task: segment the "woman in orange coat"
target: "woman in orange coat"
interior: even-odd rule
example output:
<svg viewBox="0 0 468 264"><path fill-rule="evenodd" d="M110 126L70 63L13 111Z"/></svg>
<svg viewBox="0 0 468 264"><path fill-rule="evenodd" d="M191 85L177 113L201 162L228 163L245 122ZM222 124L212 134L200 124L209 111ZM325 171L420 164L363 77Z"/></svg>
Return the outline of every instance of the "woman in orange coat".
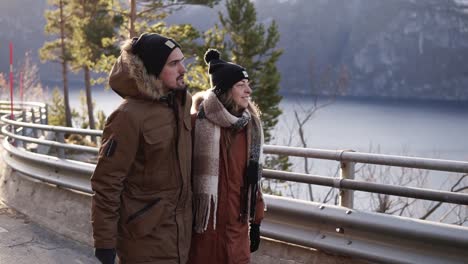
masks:
<svg viewBox="0 0 468 264"><path fill-rule="evenodd" d="M246 70L241 66L221 60L219 52L215 50L209 50L205 55L205 61L209 66L212 88L202 94L202 100L195 100L195 118L193 161L193 177L194 229L189 257L189 263L242 264L250 262L250 253L257 250L260 242L260 223L264 215L264 205L260 186L263 138L262 128L258 110L251 101L252 90L249 85L249 78Z"/></svg>

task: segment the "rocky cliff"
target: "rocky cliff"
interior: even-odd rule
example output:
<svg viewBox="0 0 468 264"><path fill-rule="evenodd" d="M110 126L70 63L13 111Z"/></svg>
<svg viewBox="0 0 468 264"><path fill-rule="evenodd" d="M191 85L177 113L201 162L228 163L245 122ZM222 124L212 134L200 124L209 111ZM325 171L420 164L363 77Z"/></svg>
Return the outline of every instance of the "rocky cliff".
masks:
<svg viewBox="0 0 468 264"><path fill-rule="evenodd" d="M278 1L279 8L266 1L260 1L259 6L266 5L259 9L262 16L277 19L282 35L280 46L285 50L280 66L283 77L283 88L291 92L326 94L333 93L336 83L328 80L339 77L344 68L349 79L347 89L341 94L356 96L380 96L404 98L468 100L468 18L463 1L422 0L397 0L387 1L361 0L341 1L337 0L317 1L298 0L296 1Z"/></svg>
<svg viewBox="0 0 468 264"><path fill-rule="evenodd" d="M255 0L259 21L268 24L273 19L277 21L281 35L279 47L285 50L278 64L282 76L281 87L282 93L329 94L335 93L336 79L346 74L346 89L339 91L340 95L453 100L468 100L468 26L468 14L465 9L465 0L264 0ZM42 14L47 5L45 0L0 1L0 72L8 72L8 40L12 39L15 43L17 60L29 49L36 52L46 38L42 32L45 21ZM169 23L192 23L202 31L217 22L217 12L225 10L221 5L213 9L197 7L185 8L169 18ZM41 65L42 81L60 81L60 73L56 64ZM81 77L77 76L74 80L81 81Z"/></svg>

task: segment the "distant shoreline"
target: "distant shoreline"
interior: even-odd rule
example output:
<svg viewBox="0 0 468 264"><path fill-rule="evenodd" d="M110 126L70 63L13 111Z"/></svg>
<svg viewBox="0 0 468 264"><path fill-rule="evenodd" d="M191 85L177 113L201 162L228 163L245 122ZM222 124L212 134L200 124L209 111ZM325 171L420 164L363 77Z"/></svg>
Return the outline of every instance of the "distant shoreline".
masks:
<svg viewBox="0 0 468 264"><path fill-rule="evenodd" d="M428 98L406 97L382 96L363 96L348 95L344 96L336 96L336 99L340 99L363 100L373 100L396 101L404 101L424 102L426 103L431 102L438 103L436 102L444 103L451 102L463 104L468 104L468 99L463 100L461 99L457 100L448 98L437 99L433 98ZM289 92L279 92L280 95L284 97L304 97L304 96L313 98L313 97L317 96L321 99L333 98L329 95L308 94Z"/></svg>
<svg viewBox="0 0 468 264"><path fill-rule="evenodd" d="M364 100L374 100L397 101L418 102L422 102L426 103L430 102L437 103L455 103L463 105L468 103L468 99L437 98L428 98L406 97L382 96L363 96L348 95L344 96L336 96L336 99ZM286 92L280 90L279 94L284 97L304 97L313 98L317 96L321 99L331 98L333 96L327 95L322 95L312 94L293 92ZM49 91L52 91L57 86L61 92L61 82L51 81L42 81L44 87L48 87ZM72 91L80 90L84 90L84 84L75 82L69 82L69 90ZM93 85L92 91L99 88Z"/></svg>

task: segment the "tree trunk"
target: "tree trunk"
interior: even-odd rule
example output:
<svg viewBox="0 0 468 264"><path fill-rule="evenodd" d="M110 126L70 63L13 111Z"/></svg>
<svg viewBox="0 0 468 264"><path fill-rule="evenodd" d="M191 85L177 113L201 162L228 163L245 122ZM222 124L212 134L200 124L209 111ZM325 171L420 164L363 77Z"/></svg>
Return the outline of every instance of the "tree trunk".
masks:
<svg viewBox="0 0 468 264"><path fill-rule="evenodd" d="M129 28L129 38L136 37L135 25L136 17L136 0L129 0L130 2L130 11Z"/></svg>
<svg viewBox="0 0 468 264"><path fill-rule="evenodd" d="M88 113L89 125L90 129L96 129L94 117L93 111L94 112L92 99L91 88L90 75L90 71L88 66L84 66L83 71L84 69L85 83L86 93L86 97ZM96 143L97 143L97 139L95 136L91 136L91 140Z"/></svg>
<svg viewBox="0 0 468 264"><path fill-rule="evenodd" d="M65 116L66 126L68 127L72 127L71 114L69 102L68 82L67 75L67 67L68 67L67 63L65 43L65 24L63 12L63 8L64 4L62 0L60 0L59 4L60 12L60 36L61 40L62 66L63 88L64 96Z"/></svg>
<svg viewBox="0 0 468 264"><path fill-rule="evenodd" d="M90 129L95 129L95 123L94 116L93 112L94 112L92 99L91 88L90 75L90 71L88 66L83 66L85 81L86 95L87 107L88 111L89 125Z"/></svg>

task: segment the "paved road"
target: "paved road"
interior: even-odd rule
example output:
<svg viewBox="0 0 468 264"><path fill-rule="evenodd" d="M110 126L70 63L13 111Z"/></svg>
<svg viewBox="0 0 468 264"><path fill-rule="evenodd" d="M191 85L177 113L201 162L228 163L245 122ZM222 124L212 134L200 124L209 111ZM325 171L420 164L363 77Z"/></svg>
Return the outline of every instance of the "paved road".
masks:
<svg viewBox="0 0 468 264"><path fill-rule="evenodd" d="M44 228L32 222L25 216L8 207L0 201L0 264L76 264L98 263L93 256L92 248L88 246L64 237L50 230Z"/></svg>

